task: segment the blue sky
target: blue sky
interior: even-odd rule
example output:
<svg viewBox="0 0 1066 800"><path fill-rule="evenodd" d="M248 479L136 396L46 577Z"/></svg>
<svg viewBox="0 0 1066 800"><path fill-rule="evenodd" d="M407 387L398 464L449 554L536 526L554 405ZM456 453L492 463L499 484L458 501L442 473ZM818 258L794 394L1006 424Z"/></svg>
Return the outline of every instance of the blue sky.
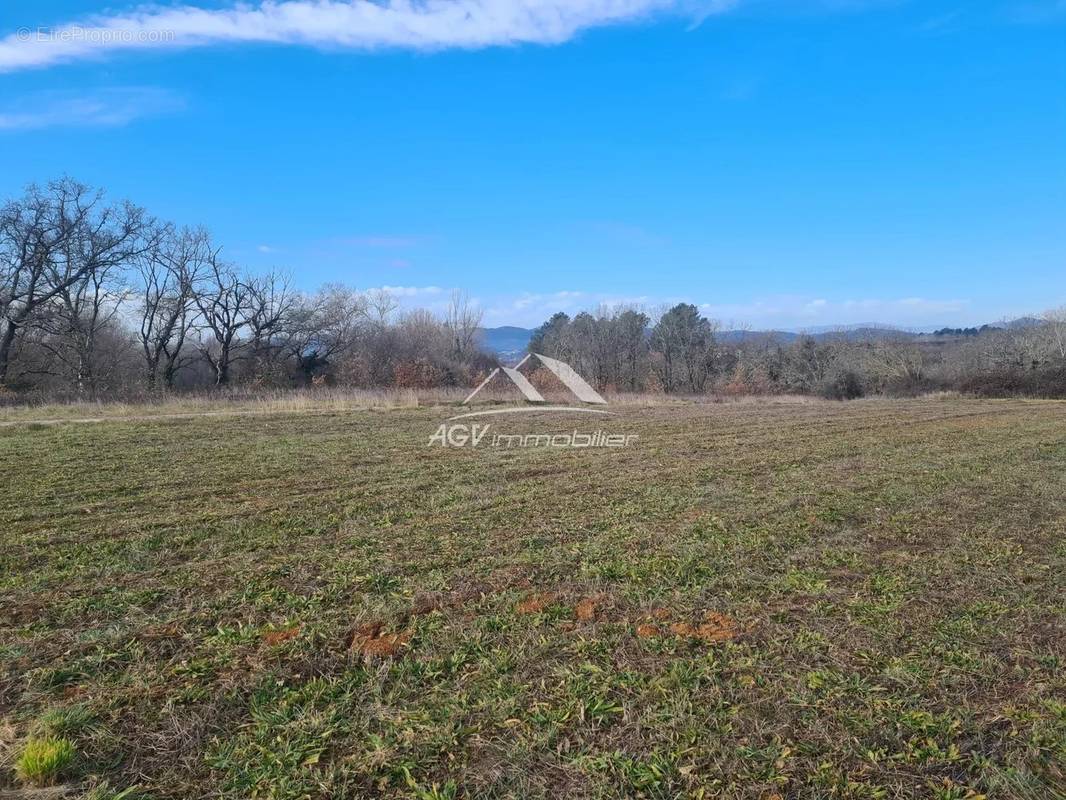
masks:
<svg viewBox="0 0 1066 800"><path fill-rule="evenodd" d="M1066 0L460 0L247 4L239 9L224 0L158 5L39 0L0 8L0 197L14 197L26 183L68 174L144 205L162 218L208 226L231 259L255 269L287 268L306 289L327 281L396 289L407 305L440 306L451 288L464 288L485 307L487 324L535 325L555 310L573 311L606 302L694 302L722 321L791 328L876 321L915 327L980 323L1066 304Z"/></svg>

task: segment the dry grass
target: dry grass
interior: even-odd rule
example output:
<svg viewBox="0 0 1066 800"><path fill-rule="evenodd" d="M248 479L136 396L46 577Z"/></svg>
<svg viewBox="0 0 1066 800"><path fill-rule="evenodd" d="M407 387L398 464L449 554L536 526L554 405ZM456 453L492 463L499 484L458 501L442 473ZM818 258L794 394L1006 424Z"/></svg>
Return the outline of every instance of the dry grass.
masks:
<svg viewBox="0 0 1066 800"><path fill-rule="evenodd" d="M461 402L468 392L462 389L409 390L371 390L317 388L302 390L219 393L215 392L167 395L135 403L109 401L0 406L0 422L93 420L121 419L212 414L259 414L325 412L342 412L377 409L399 409Z"/></svg>
<svg viewBox="0 0 1066 800"><path fill-rule="evenodd" d="M470 392L468 388L393 389L313 388L286 390L236 390L232 392L204 392L168 395L164 394L135 402L113 401L9 404L0 406L0 424L34 422L46 424L67 421L91 422L122 419L137 420L156 418L212 415L330 413L460 405ZM712 404L795 405L816 405L835 402L804 395L744 396L685 396L642 393L610 392L605 395L611 407L631 409L648 408L673 408ZM479 394L473 404L515 403L518 393L504 385L490 387ZM550 402L572 403L571 397L561 394ZM930 399L952 399L958 396L941 393Z"/></svg>

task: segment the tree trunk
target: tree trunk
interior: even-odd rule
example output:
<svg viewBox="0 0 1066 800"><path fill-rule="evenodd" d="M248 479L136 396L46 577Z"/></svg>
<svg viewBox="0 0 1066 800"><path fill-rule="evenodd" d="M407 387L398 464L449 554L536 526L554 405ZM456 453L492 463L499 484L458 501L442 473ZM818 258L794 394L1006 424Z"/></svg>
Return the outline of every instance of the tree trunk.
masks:
<svg viewBox="0 0 1066 800"><path fill-rule="evenodd" d="M6 385L10 362L10 357L17 331L17 325L8 320L5 324L3 334L0 338L0 386Z"/></svg>
<svg viewBox="0 0 1066 800"><path fill-rule="evenodd" d="M230 355L228 345L224 344L221 348L215 365L216 377L215 383L216 387L221 387L227 385L229 381Z"/></svg>

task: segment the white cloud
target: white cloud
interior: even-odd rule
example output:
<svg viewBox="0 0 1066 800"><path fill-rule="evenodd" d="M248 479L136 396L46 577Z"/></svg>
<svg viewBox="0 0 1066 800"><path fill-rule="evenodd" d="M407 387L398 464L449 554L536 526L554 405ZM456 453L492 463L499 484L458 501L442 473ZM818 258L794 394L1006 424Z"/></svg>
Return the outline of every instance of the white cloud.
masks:
<svg viewBox="0 0 1066 800"><path fill-rule="evenodd" d="M41 32L22 29L0 40L0 73L98 57L119 51L170 48L188 48L230 43L267 43L355 49L400 48L427 50L454 48L476 48L524 43L555 44L567 41L584 29L633 21L659 13L682 13L698 19L733 8L738 0L379 0L271 0L222 8L141 6L124 13L101 15Z"/></svg>
<svg viewBox="0 0 1066 800"><path fill-rule="evenodd" d="M407 298L423 296L435 296L440 295L446 292L444 288L436 286L417 287L413 286L392 286L386 285L370 291L383 291L398 298Z"/></svg>
<svg viewBox="0 0 1066 800"><path fill-rule="evenodd" d="M180 110L184 105L183 99L171 92L157 87L119 87L85 92L67 91L47 91L26 96L6 108L0 108L0 130L32 130L60 126L85 126L108 127L122 126L138 118Z"/></svg>
<svg viewBox="0 0 1066 800"><path fill-rule="evenodd" d="M510 302L510 308L517 310L527 310L533 308L551 308L555 310L562 310L577 307L584 296L583 292L563 290L548 294L524 293Z"/></svg>

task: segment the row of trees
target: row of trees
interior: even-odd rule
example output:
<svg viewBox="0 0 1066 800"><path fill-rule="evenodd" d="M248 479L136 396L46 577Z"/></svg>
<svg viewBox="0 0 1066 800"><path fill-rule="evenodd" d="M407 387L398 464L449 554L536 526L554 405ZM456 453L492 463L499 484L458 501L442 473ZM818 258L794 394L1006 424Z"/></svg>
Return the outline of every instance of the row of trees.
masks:
<svg viewBox="0 0 1066 800"><path fill-rule="evenodd" d="M991 395L1020 394L1066 397L1066 309L1049 312L1041 319L1018 325L975 329L975 333L940 332L931 336L872 330L788 339L777 334L753 334L735 330L722 334L719 324L702 316L694 305L682 304L651 314L637 308L606 308L576 315L556 314L535 331L529 349L566 360L600 389L695 394L711 391L728 394L800 393L847 399L869 393L912 394L946 388Z"/></svg>
<svg viewBox="0 0 1066 800"><path fill-rule="evenodd" d="M252 274L225 259L206 229L179 227L152 217L143 209L128 202L108 203L102 193L67 178L28 189L24 196L0 207L0 388L37 388L93 396L139 387L149 390L209 385L223 387L237 381L262 385L302 385L340 375L357 385L464 385L491 366L491 360L477 351L475 339L481 314L463 295L456 294L442 319L423 311L397 315L397 301L384 291L361 292L335 283L312 293L295 291L283 273Z"/></svg>
<svg viewBox="0 0 1066 800"><path fill-rule="evenodd" d="M703 317L694 305L680 304L661 313L650 328L651 319L645 311L633 308L604 308L595 313L583 312L572 318L563 313L557 313L534 332L528 349L565 360L598 387L629 391L659 390L669 393L701 394L706 390L710 378L715 374L721 354L715 338L717 324Z"/></svg>
<svg viewBox="0 0 1066 800"><path fill-rule="evenodd" d="M0 208L0 391L32 388L49 395L100 396L227 385L298 386L332 380L355 386L420 388L473 385L497 363L477 347L481 311L461 294L455 294L440 317L422 309L399 314L397 301L385 292L362 292L334 283L311 293L296 291L282 273L252 274L225 259L207 230L167 224L129 202L108 202L101 193L67 178L34 188ZM564 359L601 390L689 394L801 392L848 398L870 392L911 393L946 387L987 394L1021 393L1066 396L1066 310L1023 325L941 332L928 338L878 332L781 340L781 336L727 333L688 303L651 312L636 307L608 308L576 315L556 314L535 332L529 350Z"/></svg>

